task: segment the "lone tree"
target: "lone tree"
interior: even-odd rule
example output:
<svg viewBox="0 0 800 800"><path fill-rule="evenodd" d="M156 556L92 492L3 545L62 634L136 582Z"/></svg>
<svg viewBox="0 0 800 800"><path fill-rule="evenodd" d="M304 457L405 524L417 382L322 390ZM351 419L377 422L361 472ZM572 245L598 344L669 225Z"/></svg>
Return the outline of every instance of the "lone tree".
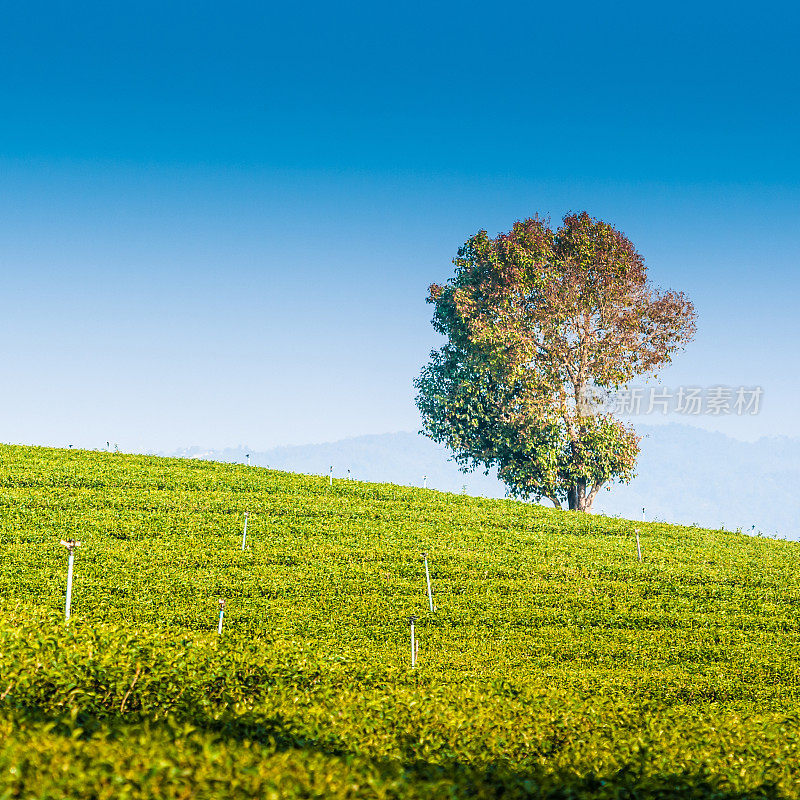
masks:
<svg viewBox="0 0 800 800"><path fill-rule="evenodd" d="M659 292L648 282L643 258L623 233L586 213L565 215L562 226L555 231L539 216L515 223L511 231L493 239L481 230L458 250L455 273L445 286L431 284L428 301L434 305L433 327L447 338L415 382L425 435L449 447L463 470L497 467L499 476L515 497L549 499L559 508L567 500L570 510L589 511L600 488L611 482L631 481L640 442L633 430L590 401L595 395L620 389L638 375L651 375L668 363L695 333L695 313L691 301L679 292Z"/></svg>

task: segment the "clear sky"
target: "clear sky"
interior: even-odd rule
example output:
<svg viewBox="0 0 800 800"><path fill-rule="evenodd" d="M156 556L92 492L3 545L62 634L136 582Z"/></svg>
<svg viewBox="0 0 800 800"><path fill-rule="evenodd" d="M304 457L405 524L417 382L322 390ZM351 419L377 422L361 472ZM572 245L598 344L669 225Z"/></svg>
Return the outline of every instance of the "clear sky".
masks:
<svg viewBox="0 0 800 800"><path fill-rule="evenodd" d="M800 297L800 68L797 44L800 16L794 4L615 4L325 3L32 3L6 4L0 14L0 304L0 441L98 446L108 440L128 449L303 443L419 427L411 383L437 340L430 327L425 287L448 277L458 245L481 227L493 234L538 211L558 220L567 210L586 210L624 230L644 254L656 283L688 292L700 312L698 338L663 377L665 385L763 385L763 410L758 416L684 419L746 439L766 434L800 435L797 302Z"/></svg>

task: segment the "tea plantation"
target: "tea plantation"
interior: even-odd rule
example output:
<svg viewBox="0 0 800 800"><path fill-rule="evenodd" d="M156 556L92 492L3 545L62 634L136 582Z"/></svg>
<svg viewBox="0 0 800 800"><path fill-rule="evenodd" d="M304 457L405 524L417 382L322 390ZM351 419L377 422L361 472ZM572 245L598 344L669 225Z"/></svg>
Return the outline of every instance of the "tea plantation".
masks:
<svg viewBox="0 0 800 800"><path fill-rule="evenodd" d="M477 499L426 490L310 477L232 465L77 451L0 446L0 798L635 798L800 798L800 545L726 532L586 516L515 502ZM64 622L67 553L61 539L77 539L71 621ZM419 664L411 669L408 617L418 616ZM429 612L421 552L428 550L436 612ZM219 599L226 601L223 633L217 634ZM240 549L245 510L249 512L247 550ZM642 563L637 558L633 527L641 528Z"/></svg>

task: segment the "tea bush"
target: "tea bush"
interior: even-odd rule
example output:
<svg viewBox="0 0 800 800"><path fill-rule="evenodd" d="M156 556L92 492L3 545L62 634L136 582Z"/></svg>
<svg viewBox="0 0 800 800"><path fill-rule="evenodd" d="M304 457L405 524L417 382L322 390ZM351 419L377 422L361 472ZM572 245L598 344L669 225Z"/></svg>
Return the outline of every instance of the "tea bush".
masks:
<svg viewBox="0 0 800 800"><path fill-rule="evenodd" d="M279 473L241 466L102 453L2 446L0 452L0 798L301 797L345 798L800 797L800 593L797 544L694 528L577 515L517 502L486 500L411 488ZM62 620L67 555L59 540L78 538L71 622ZM420 553L428 550L437 612L429 613ZM420 664L411 670L408 616L417 615ZM218 601L227 600L223 635L216 635ZM248 548L240 550L244 512L249 511ZM637 561L633 527L640 528L644 561Z"/></svg>

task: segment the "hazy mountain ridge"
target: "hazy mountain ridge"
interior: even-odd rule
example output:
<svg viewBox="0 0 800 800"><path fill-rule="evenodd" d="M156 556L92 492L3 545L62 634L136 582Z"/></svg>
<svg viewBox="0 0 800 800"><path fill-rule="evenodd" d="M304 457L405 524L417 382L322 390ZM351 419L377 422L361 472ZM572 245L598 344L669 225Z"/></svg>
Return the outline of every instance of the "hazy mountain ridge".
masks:
<svg viewBox="0 0 800 800"><path fill-rule="evenodd" d="M492 476L486 476L479 472L465 474L459 471L446 449L424 437L412 432L397 433L368 435L326 443L280 447L261 452L253 451L242 446L217 450L193 447L170 454L177 457L205 458L227 462L245 463L249 453L251 465L309 474L328 475L331 467L335 478L347 478L349 469L352 479L422 486L425 476L429 488L460 493L466 486L466 493L494 497L505 497L504 486Z"/></svg>
<svg viewBox="0 0 800 800"><path fill-rule="evenodd" d="M601 513L639 519L644 506L647 518L679 523L734 529L800 539L800 500L795 489L800 481L800 439L784 437L763 438L754 442L745 442L690 426L673 424L661 426L638 426L642 448L635 480L628 486L614 485L610 492L601 491L594 508ZM174 456L244 463L249 452L252 465L325 476L333 465L335 478L346 478L348 468L353 479L421 486L426 475L428 488L503 498L506 490L493 474L461 473L444 448L413 432L359 436L330 443L280 447L259 453L242 446L217 450L193 447L169 454Z"/></svg>

